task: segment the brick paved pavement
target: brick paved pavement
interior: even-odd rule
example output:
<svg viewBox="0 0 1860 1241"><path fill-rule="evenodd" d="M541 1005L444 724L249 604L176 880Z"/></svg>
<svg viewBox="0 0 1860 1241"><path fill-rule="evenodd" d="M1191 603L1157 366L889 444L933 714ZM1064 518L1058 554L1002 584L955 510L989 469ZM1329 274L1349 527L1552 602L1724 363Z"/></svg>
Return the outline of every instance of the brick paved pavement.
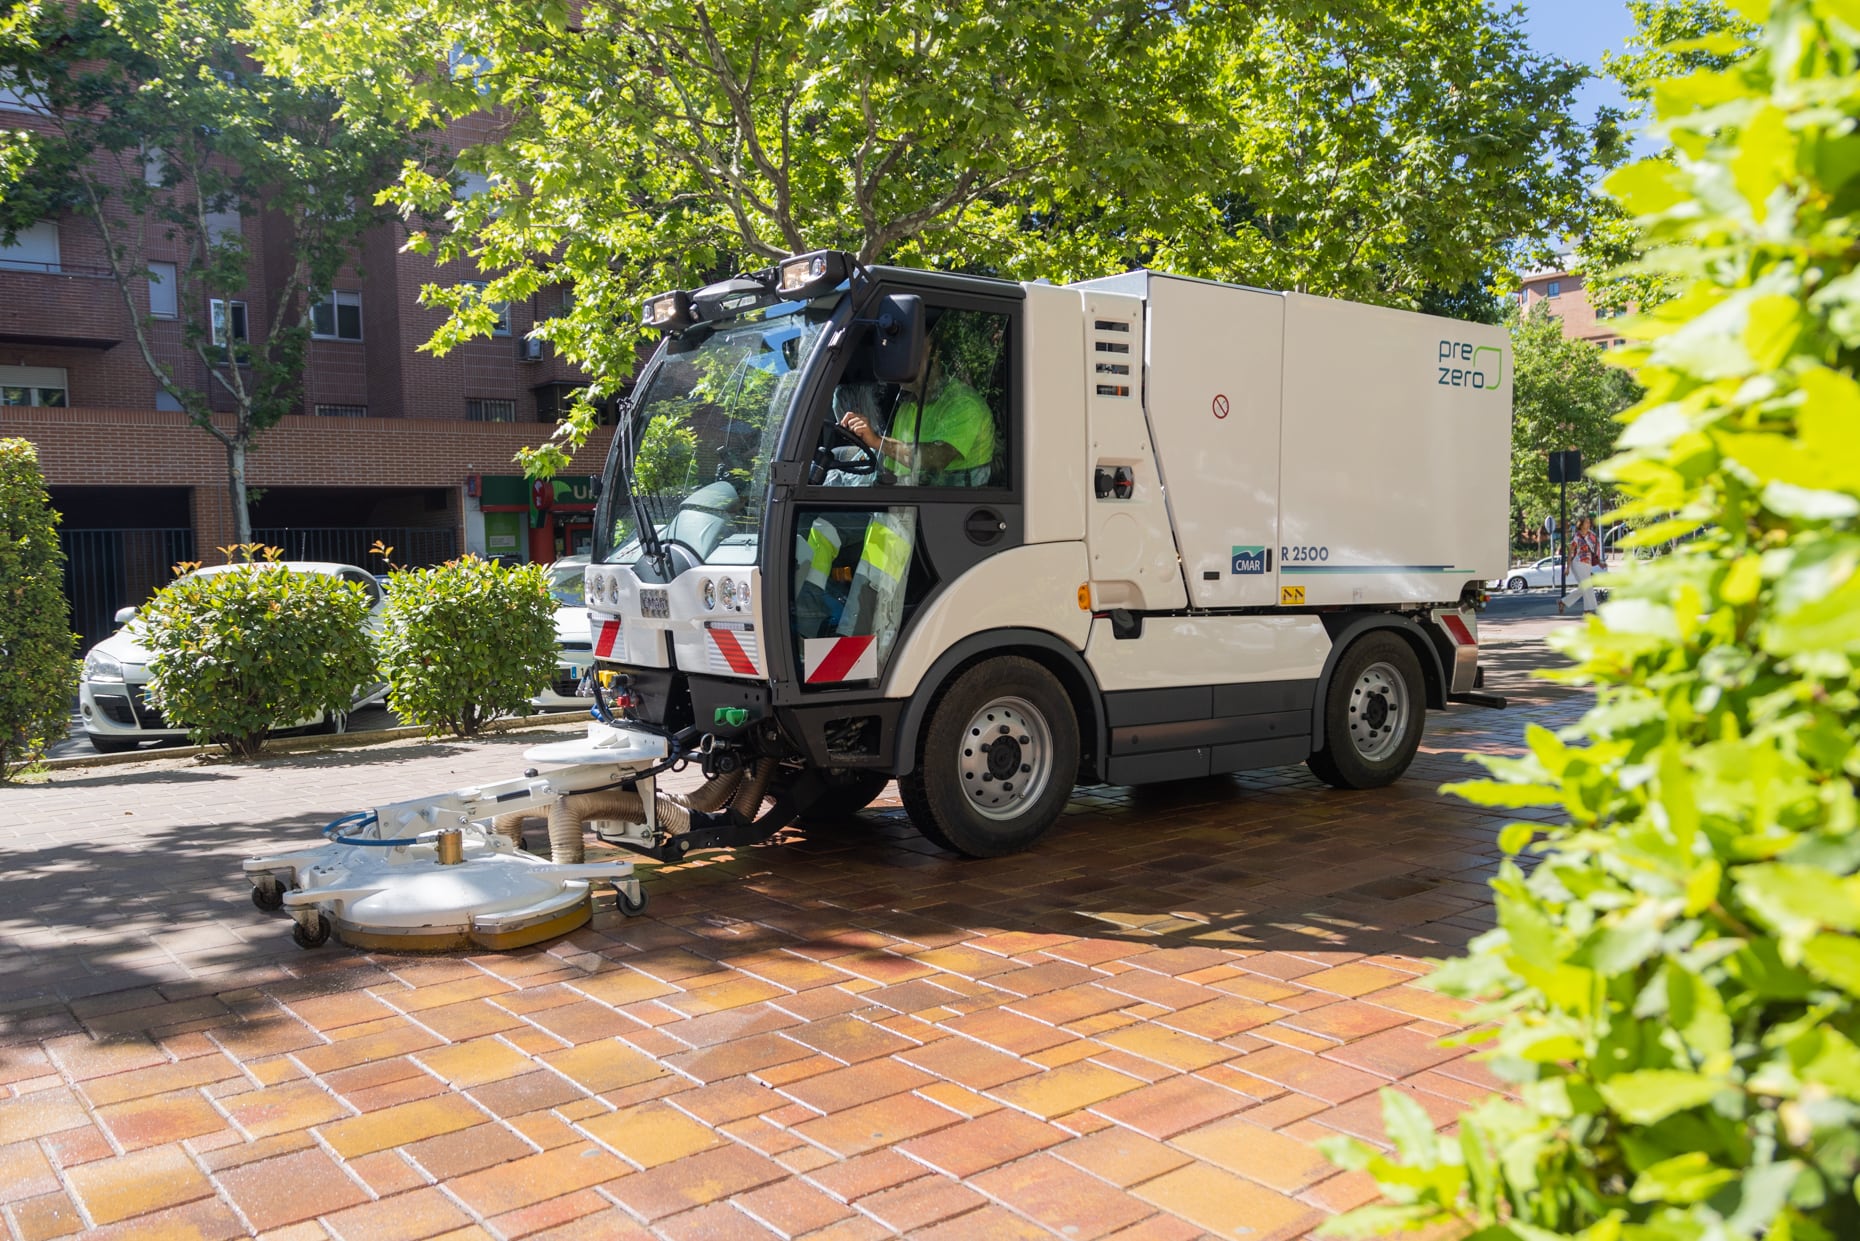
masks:
<svg viewBox="0 0 1860 1241"><path fill-rule="evenodd" d="M303 843L314 827L347 810L518 769L521 738L296 757L243 769L172 762L71 774L0 796L0 1210L13 1236L545 1237L860 1237L1291 1238L1370 1193L1363 1179L1333 1171L1311 1144L1335 1130L1379 1139L1377 1088L1396 1083L1443 1122L1493 1084L1483 1068L1435 1040L1459 1027L1461 1008L1414 985L1427 957L1451 952L1487 925L1498 818L1433 792L1465 771L1464 752L1515 750L1524 722L1570 723L1586 699L1520 680L1550 622L1493 628L1491 688L1515 695L1509 713L1455 711L1434 718L1414 773L1397 788L1355 795L1324 789L1296 768L1145 790L1081 789L1062 824L1031 854L984 863L950 859L915 835L889 795L856 824L647 874L648 916L625 921L608 907L581 933L524 952L464 958L297 951L282 920L251 908L236 862L262 847Z"/></svg>

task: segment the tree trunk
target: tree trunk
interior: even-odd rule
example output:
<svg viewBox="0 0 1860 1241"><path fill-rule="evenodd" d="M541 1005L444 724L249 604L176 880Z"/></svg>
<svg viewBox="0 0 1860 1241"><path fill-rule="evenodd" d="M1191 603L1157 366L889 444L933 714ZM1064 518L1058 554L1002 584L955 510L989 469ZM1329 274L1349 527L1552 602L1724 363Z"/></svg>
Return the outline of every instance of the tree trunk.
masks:
<svg viewBox="0 0 1860 1241"><path fill-rule="evenodd" d="M242 546L252 543L251 526L246 497L246 444L242 438L236 436L226 442L228 473L228 494L235 535L233 542Z"/></svg>

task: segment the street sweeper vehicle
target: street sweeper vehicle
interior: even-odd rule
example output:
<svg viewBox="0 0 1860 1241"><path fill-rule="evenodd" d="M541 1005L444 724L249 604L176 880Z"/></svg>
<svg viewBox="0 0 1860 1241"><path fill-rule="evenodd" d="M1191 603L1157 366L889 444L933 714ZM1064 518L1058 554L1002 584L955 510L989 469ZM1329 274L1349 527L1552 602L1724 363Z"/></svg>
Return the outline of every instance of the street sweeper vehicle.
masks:
<svg viewBox="0 0 1860 1241"><path fill-rule="evenodd" d="M1141 271L1062 287L876 266L828 250L644 304L662 340L625 407L603 479L585 591L601 685L589 738L530 750L524 778L371 811L307 863L254 859L255 898L291 908L302 939L375 927L363 905L391 854L410 875L446 872L439 836L462 832L464 864L493 862L563 892L466 939L503 943L524 924L557 927L594 881L615 882L629 911L642 901L625 862L599 875L578 870L583 827L660 859L758 842L789 823L856 812L895 778L913 825L942 847L977 858L1025 849L1055 822L1076 783L1145 784L1302 762L1332 786L1369 789L1398 779L1416 754L1426 709L1481 702L1476 602L1484 582L1505 569L1512 378L1509 339L1502 329L1395 310ZM548 812L555 861L529 858L513 844L523 811ZM709 778L689 797L657 791L658 773L688 762ZM411 913L386 933L413 935Z"/></svg>

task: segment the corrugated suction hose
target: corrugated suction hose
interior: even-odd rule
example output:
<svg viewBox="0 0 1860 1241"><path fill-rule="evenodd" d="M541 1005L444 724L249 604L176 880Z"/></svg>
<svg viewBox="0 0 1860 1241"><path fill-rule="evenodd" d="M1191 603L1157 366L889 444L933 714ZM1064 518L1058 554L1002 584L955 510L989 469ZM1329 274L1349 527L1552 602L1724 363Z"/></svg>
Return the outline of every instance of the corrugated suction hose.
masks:
<svg viewBox="0 0 1860 1241"><path fill-rule="evenodd" d="M761 760L748 780L741 770L716 776L689 795L659 791L656 797L657 822L670 833L678 834L689 830L692 812L711 813L729 804L741 814L752 816L759 810L775 765L773 759ZM552 860L558 863L580 864L585 858L584 823L591 819L608 819L636 823L646 820L639 793L616 789L563 796L551 807L548 818ZM516 819L520 831L521 814L498 815L493 826L509 835L504 820Z"/></svg>

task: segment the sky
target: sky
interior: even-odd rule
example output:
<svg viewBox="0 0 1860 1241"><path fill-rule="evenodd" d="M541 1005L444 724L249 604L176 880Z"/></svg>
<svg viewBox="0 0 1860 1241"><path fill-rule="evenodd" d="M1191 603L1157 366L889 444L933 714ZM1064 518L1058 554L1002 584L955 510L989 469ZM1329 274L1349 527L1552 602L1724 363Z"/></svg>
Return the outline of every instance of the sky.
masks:
<svg viewBox="0 0 1860 1241"><path fill-rule="evenodd" d="M1540 52L1583 63L1599 71L1603 50L1620 50L1633 26L1624 0L1523 0L1528 34L1533 47ZM1612 82L1606 80L1586 82L1577 98L1581 115L1592 115L1595 109L1604 105L1621 106L1622 100Z"/></svg>

